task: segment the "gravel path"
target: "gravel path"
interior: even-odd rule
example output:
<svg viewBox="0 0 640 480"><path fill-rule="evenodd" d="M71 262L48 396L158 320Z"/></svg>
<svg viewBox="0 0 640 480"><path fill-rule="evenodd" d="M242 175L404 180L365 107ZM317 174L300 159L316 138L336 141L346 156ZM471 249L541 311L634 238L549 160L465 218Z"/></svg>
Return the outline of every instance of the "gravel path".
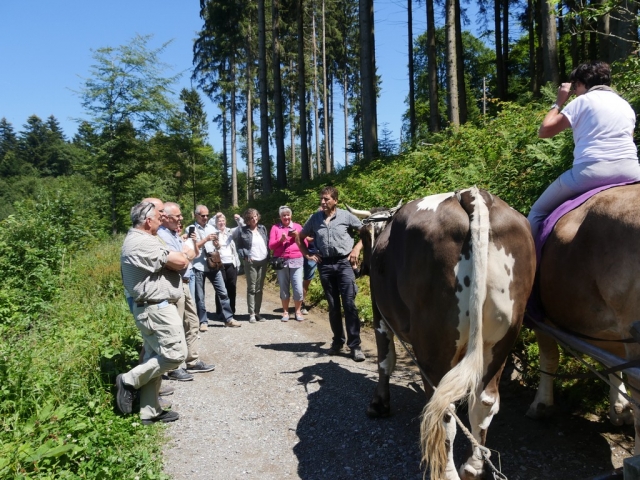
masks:
<svg viewBox="0 0 640 480"><path fill-rule="evenodd" d="M200 350L203 360L217 364L215 372L196 375L192 382L169 382L177 391L169 398L181 418L167 427L168 442L164 448L165 472L175 479L333 479L421 480L419 441L419 417L425 401L420 378L398 345L399 367L392 377L391 394L393 415L389 419L371 420L364 413L377 382L374 339L371 330L363 330L363 350L367 355L366 362L356 363L347 356L331 357L326 354L332 340L326 313L313 308L304 323L280 321L282 310L275 284L267 285L261 313L268 321L248 324L245 277L239 276L236 318L242 322L242 328L224 328L221 322L211 321L208 332L201 334ZM633 443L633 427L613 428L606 419L585 419L559 409L559 414L548 422L536 422L523 417L535 393L510 380L508 371L503 377L501 410L489 429L488 446L500 452L503 471L510 480L586 479L620 466L623 458L629 456ZM459 431L456 440L456 457L461 459L467 443ZM207 285L207 304L209 312L215 311L213 290ZM498 464L498 453L491 457Z"/></svg>

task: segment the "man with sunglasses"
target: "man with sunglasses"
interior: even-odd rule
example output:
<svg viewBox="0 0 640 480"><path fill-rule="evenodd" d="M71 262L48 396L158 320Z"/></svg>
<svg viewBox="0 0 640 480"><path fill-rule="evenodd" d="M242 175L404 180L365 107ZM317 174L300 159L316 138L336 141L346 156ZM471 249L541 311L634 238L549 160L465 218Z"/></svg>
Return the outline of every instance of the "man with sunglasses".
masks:
<svg viewBox="0 0 640 480"><path fill-rule="evenodd" d="M193 261L197 310L201 332L206 332L208 328L208 321L205 300L205 279L209 279L221 304L225 327L240 327L241 325L238 321L234 320L229 298L222 275L220 271L210 271L207 264L206 254L215 250L214 242L218 241L217 231L214 227L208 224L209 216L209 209L204 205L197 205L195 211L195 229L191 236L194 242L197 256Z"/></svg>
<svg viewBox="0 0 640 480"><path fill-rule="evenodd" d="M144 356L141 363L124 374L119 374L116 379L116 400L118 408L124 414L131 414L135 391L140 390L140 416L142 424L146 425L161 422L165 423L177 420L179 416L175 411L163 410L158 397L162 374L179 367L186 358L187 350L183 326L176 305L183 295L181 276L179 272L187 267L189 263L186 253L170 251L156 234L165 216L163 203L155 198L156 202L143 202L134 206L131 211L132 226L123 243L121 254L121 268L124 287L133 299L133 315L144 342Z"/></svg>
<svg viewBox="0 0 640 480"><path fill-rule="evenodd" d="M187 268L179 272L182 277L183 296L177 303L178 312L183 321L183 324L187 346L186 370L181 367L166 374L170 379L185 381L193 380L193 373L203 373L215 370L215 365L205 363L199 359L198 348L198 318L196 305L189 288L192 267L191 262L196 256L192 248L186 247L177 231L183 218L180 207L176 202L164 202L165 217L158 231L158 235L166 244L171 251L186 253L189 263Z"/></svg>

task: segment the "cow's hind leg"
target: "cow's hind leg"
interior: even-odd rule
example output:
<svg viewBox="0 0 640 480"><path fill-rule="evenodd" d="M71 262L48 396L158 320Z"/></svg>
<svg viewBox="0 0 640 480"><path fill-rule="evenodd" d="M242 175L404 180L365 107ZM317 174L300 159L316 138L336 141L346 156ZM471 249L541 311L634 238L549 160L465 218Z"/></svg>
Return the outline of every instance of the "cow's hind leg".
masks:
<svg viewBox="0 0 640 480"><path fill-rule="evenodd" d="M610 421L613 425L618 426L625 424L634 424L634 417L631 404L622 394L627 393L625 386L619 373L609 375L610 385L610 395L609 393L610 407L609 411L610 417Z"/></svg>
<svg viewBox="0 0 640 480"><path fill-rule="evenodd" d="M475 439L480 445L484 446L486 442L487 431L494 416L499 410L500 401L498 385L502 370L502 368L493 378L485 388L480 387L476 395L476 400L473 405L469 405L469 420L472 434ZM484 478L484 460L479 448L472 447L469 457L460 467L460 478L464 480L475 480Z"/></svg>
<svg viewBox="0 0 640 480"><path fill-rule="evenodd" d="M379 380L375 391L373 397L367 410L367 415L374 418L388 416L390 413L390 398L389 385L390 377L396 365L396 356L394 340L394 335L385 322L379 319L380 315L374 305L374 319L375 335L377 347Z"/></svg>
<svg viewBox="0 0 640 480"><path fill-rule="evenodd" d="M527 417L537 419L548 417L553 413L554 408L553 383L553 379L552 375L556 373L559 363L559 356L558 347L556 341L549 336L537 331L535 332L538 343L540 355L540 370L550 374L541 373L539 385L536 395L526 414Z"/></svg>

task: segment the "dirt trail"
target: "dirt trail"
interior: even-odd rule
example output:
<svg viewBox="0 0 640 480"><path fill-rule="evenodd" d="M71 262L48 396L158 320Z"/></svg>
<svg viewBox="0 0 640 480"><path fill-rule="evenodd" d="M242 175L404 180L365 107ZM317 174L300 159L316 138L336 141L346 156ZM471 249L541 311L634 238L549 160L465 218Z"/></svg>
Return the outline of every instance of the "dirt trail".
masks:
<svg viewBox="0 0 640 480"><path fill-rule="evenodd" d="M245 280L242 275L238 279L237 318L242 324L241 328L224 328L221 322L211 321L209 331L201 335L200 349L202 358L217 365L215 372L197 375L193 382L170 382L177 390L170 398L181 418L167 428L168 442L164 449L165 472L177 480L196 479L421 479L419 443L419 418L425 399L420 377L397 346L400 356L399 367L392 379L392 417L380 420L369 420L365 411L377 381L374 340L371 330L363 331L363 349L368 358L364 363L356 363L346 356L331 357L325 354L332 340L326 313L312 308L305 322L280 322L282 310L275 284L267 285L262 310L267 321L250 324L246 315ZM585 479L600 475L620 465L633 443L632 427L615 428L605 421L589 421L563 413L548 422L536 422L523 417L534 392L522 388L515 382L503 378L501 408L489 430L488 446L500 452L502 471L511 480ZM456 452L460 457L467 443L459 431L456 441ZM214 311L213 292L208 284L207 303L209 312ZM498 453L491 458L498 464Z"/></svg>

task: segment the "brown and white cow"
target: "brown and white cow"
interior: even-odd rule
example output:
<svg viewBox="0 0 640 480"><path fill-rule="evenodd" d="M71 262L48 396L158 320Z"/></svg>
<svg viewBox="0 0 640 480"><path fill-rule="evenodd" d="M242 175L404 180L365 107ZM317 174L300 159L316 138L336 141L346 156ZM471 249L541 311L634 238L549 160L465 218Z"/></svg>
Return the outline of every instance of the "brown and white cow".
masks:
<svg viewBox="0 0 640 480"><path fill-rule="evenodd" d="M560 219L544 245L539 270L540 296L545 312L555 326L595 338L617 340L630 337L630 326L640 318L640 184L611 188L599 193ZM619 394L624 388L619 377L609 376L614 381L610 395L610 418L613 424L633 422L628 401ZM540 386L528 413L532 418L547 415L553 405L553 378L541 373ZM555 374L559 359L556 342L548 336L536 331L540 353L540 369ZM640 344L634 343L598 342L591 343L621 358L629 360L640 359ZM635 416L635 454L640 453L640 415ZM629 384L638 389L640 385L630 377ZM633 398L640 400L637 392Z"/></svg>
<svg viewBox="0 0 640 480"><path fill-rule="evenodd" d="M535 268L535 252L529 226L525 218L497 197L474 187L460 192L439 194L412 201L401 208L388 220L376 221L386 215L378 213L369 218L361 232L364 247L363 272L370 275L374 321L378 353L379 381L368 410L369 416L384 416L390 413L389 379L396 362L394 333L412 346L423 375L423 380L429 401L424 410L421 428L423 460L430 462L431 479L459 479L452 456L456 424L447 411L459 400L469 397L469 417L473 435L484 446L488 426L499 408L498 382L507 356L519 333L526 302L532 286ZM484 471L484 463L478 451L473 451L459 472L462 478L481 478ZM438 386L434 394L429 381Z"/></svg>

